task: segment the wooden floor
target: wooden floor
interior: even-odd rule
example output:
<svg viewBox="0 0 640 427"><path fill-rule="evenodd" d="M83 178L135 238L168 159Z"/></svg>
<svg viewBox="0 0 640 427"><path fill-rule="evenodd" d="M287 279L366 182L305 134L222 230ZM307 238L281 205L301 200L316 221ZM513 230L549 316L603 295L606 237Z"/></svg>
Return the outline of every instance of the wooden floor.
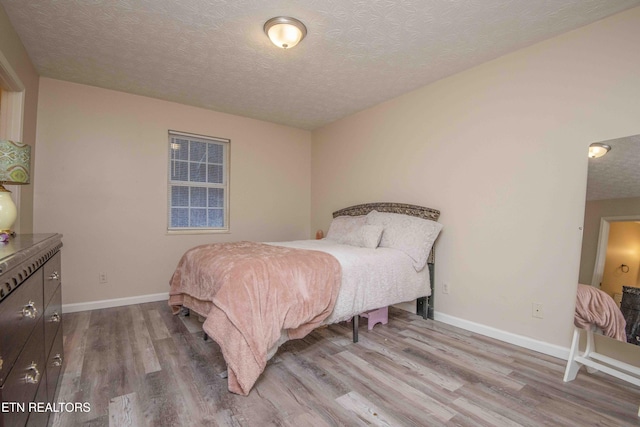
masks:
<svg viewBox="0 0 640 427"><path fill-rule="evenodd" d="M352 344L348 325L335 325L315 331L303 340L287 342L277 353L247 398L229 393L224 373L226 366L216 343L203 341L200 326L195 319L172 315L165 301L64 315L65 366L57 402L89 402L92 411L56 414L53 424L57 426L296 426L432 426L445 425L468 426L564 426L611 426L640 425L637 413L640 402L640 389L600 373L589 374L581 370L576 381L563 383L564 361L520 348L391 308L388 325L377 325L372 332L366 332L366 321L361 322L359 344Z"/></svg>

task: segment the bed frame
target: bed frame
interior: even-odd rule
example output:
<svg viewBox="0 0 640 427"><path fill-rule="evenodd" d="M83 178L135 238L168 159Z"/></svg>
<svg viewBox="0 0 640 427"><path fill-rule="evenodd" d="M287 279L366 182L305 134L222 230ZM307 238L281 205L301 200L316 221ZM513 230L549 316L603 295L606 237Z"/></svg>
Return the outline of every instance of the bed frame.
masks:
<svg viewBox="0 0 640 427"><path fill-rule="evenodd" d="M363 216L374 210L381 212L403 214L433 221L437 221L440 215L440 211L433 209L415 205L399 203L381 202L371 203L356 205L333 212L333 218L340 216ZM434 319L434 305L435 285L434 276L435 250L432 246L427 262L427 265L429 269L431 293L430 297L421 297L417 299L416 308L416 313L426 319ZM353 342L358 343L358 337L359 315L355 315L352 319L353 335ZM181 314L188 316L190 311L186 308ZM207 333L203 333L204 340L208 339Z"/></svg>
<svg viewBox="0 0 640 427"><path fill-rule="evenodd" d="M438 220L440 213L438 210L410 204L382 202L356 205L333 212L333 218L340 216L360 216L365 215L374 210L382 212L402 214L417 217L434 221ZM431 294L430 297L422 297L417 299L416 308L416 313L426 319L434 319L434 307L435 283L434 278L435 248L432 246L427 263L429 269ZM357 315L352 318L353 334L353 343L358 342L358 324L359 316Z"/></svg>

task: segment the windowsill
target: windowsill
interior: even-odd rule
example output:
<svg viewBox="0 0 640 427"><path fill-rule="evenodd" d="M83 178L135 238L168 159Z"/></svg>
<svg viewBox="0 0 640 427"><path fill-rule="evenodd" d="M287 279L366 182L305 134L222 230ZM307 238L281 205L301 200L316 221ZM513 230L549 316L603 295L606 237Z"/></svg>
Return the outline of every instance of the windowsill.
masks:
<svg viewBox="0 0 640 427"><path fill-rule="evenodd" d="M167 230L165 235L186 235L209 234L231 234L230 229L220 230L216 230L206 229L202 230L194 229L187 229L183 230Z"/></svg>

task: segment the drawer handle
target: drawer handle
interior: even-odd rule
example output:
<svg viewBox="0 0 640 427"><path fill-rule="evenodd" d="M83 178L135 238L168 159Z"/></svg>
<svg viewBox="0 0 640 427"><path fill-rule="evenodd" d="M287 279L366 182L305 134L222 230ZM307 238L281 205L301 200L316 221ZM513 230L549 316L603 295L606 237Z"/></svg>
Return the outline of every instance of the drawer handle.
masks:
<svg viewBox="0 0 640 427"><path fill-rule="evenodd" d="M56 312L54 312L51 317L50 320L50 321L55 323L60 322L61 318L59 314Z"/></svg>
<svg viewBox="0 0 640 427"><path fill-rule="evenodd" d="M33 301L29 301L27 305L25 305L22 309L22 313L24 317L32 318L36 317L38 312L34 302Z"/></svg>
<svg viewBox="0 0 640 427"><path fill-rule="evenodd" d="M40 378L40 373L35 362L32 362L27 369L28 371L32 371L32 373L27 373L24 378L27 384L36 384L39 382Z"/></svg>
<svg viewBox="0 0 640 427"><path fill-rule="evenodd" d="M60 354L56 354L53 359L53 366L57 367L62 366L63 360L62 356Z"/></svg>
<svg viewBox="0 0 640 427"><path fill-rule="evenodd" d="M60 274L56 271L55 271L47 278L50 280L59 280L60 278Z"/></svg>

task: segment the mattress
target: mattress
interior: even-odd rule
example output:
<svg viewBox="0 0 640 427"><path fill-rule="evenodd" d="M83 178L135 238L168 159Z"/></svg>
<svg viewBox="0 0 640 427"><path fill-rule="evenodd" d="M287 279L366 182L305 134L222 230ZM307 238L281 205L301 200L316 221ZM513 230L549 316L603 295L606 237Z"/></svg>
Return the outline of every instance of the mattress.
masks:
<svg viewBox="0 0 640 427"><path fill-rule="evenodd" d="M341 286L333 312L324 320L323 324L331 324L346 320L357 314L385 306L413 300L420 297L429 296L431 292L430 285L429 269L426 267L417 272L413 266L413 260L403 252L395 249L379 247L375 249L364 248L341 244L325 239L320 240L306 240L283 242L268 242L272 245L303 249L322 251L335 257L341 265L342 271Z"/></svg>

